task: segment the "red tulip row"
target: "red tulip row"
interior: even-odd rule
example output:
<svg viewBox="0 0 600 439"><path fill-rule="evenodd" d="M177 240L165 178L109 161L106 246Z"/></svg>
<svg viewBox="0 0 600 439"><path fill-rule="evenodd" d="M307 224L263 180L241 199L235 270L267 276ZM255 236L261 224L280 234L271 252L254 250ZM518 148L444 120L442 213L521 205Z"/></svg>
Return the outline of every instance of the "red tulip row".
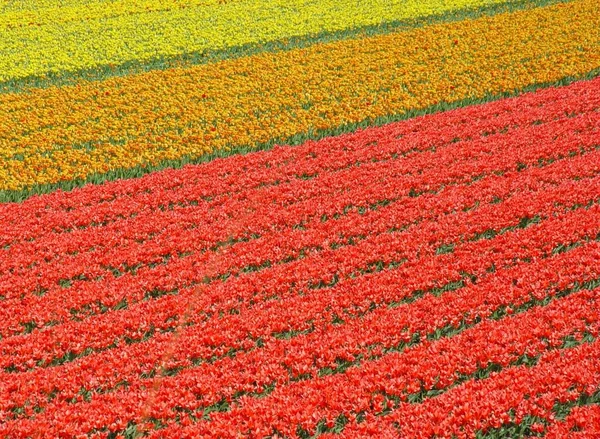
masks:
<svg viewBox="0 0 600 439"><path fill-rule="evenodd" d="M432 163L433 169L411 178L403 174L397 179L390 177L393 171L388 172L385 181L376 180L369 174L363 179L337 177L322 186L329 187L334 186L334 181L358 182L358 189L334 196L326 194L324 198L307 202L304 210L284 209L285 214L276 219L267 212L273 210L269 202L264 202L264 207L243 218L227 222L217 227L211 225L189 229L190 224L203 221L193 210L188 217L178 212L177 225L170 227L171 217L165 224L155 220L132 224L125 221L118 233L104 229L99 236L105 244L90 252L80 252L49 264L35 262L48 257L45 253L58 246L56 242L42 242L40 248L37 241L28 253L20 246L13 250L20 255L29 254L26 261L18 261L21 256L7 255L23 268L6 275L0 284L0 295L20 301L23 293L31 300L36 301L35 292L44 291L62 296L67 292L61 282L83 276L91 280L74 280L76 285L88 283L92 280L105 278L105 283L114 278L106 266L118 267L124 263L130 266L163 262L165 255L173 258L162 268L173 271L179 268L170 264L189 263L189 258L179 258L179 254L194 252L220 241L214 239L205 242L207 234L220 230L219 239L231 238L229 229L243 222L245 230L251 224L261 224L256 218L268 218L264 227L271 228L276 224L291 226L304 222L311 214L314 220L304 225L309 231L294 231L300 239L282 240L281 230L273 230L269 233L256 229L245 234L260 232L265 235L256 242L240 243L227 250L242 253L248 264L259 265L265 260L248 258L247 249L259 246L278 250L272 258L294 256L308 242L313 246L322 241L325 226L314 215L315 209L329 214L340 211L353 202L363 206L369 200L395 200L416 187L418 191L450 183L456 183L494 171L505 171L518 164L529 165L539 160L594 146L597 141L596 129L599 121L582 116L560 121L561 126L568 123L571 128L564 137L552 142L559 122L549 123L544 129L530 128L518 133L525 135L519 142L516 134L509 144L515 151L526 150L527 154L520 152L513 154L498 152L495 159L487 158L485 167L472 158L462 168L455 166L447 173L440 172L441 164ZM139 239L147 232L148 224L153 228L166 230L168 234L148 242L120 245L130 230L132 239ZM75 236L68 240L58 236L59 243L69 243L65 253L73 252L87 245ZM524 148L518 147L533 141L540 142L542 131L547 139L539 148ZM411 162L403 167L410 169L414 166L421 170L432 160L422 155L420 165ZM202 255L197 263L207 263L213 253L209 252ZM77 235L82 239L88 239L89 232L80 231ZM497 138L485 141L508 147ZM359 214L355 211L346 219L354 222ZM442 155L441 163L454 162ZM365 224L371 220L368 215L360 220ZM242 269L232 260L231 269ZM142 272L153 271L148 267L141 267ZM244 211L238 202L235 210ZM375 168L377 173L387 170ZM119 281L128 283L128 277ZM392 210L403 206L395 205ZM491 153L488 149L484 156ZM481 150L480 144L475 150Z"/></svg>
<svg viewBox="0 0 600 439"><path fill-rule="evenodd" d="M555 187L551 185L548 190L535 192L525 191L498 205L489 204L478 209L449 216L443 221L425 223L417 228L418 240L414 234L415 230L409 229L401 233L378 235L376 239L362 241L360 245L325 251L311 259L305 259L293 264L277 266L259 273L254 278L277 279L270 290L263 285L258 297L270 297L276 295L280 298L298 294L298 289L306 289L319 274L326 278L334 273L343 278L371 260L382 259L386 262L406 258L406 264L401 273L410 273L411 269L422 265L425 257L434 258L440 245L471 237L476 234L490 230L493 226L504 227L515 226L521 218L537 215L545 217L577 203L586 204L595 199L600 191L600 176L589 179L564 183ZM125 311L111 312L78 322L71 321L29 334L0 340L0 366L5 367L15 367L22 370L32 367L40 360L46 362L71 352L77 354L89 348L102 349L112 345L120 336L139 337L153 326L158 329L172 327L178 323L171 317L183 315L188 306L189 298L195 296L192 288L185 294L162 298L156 301L143 302ZM246 299L236 287L248 279L241 277L228 282L215 284L203 289L201 300L194 307L205 312L228 311L256 299L256 283L251 291L246 290ZM455 259L460 266L461 256L490 247L487 242L473 244L464 251L456 253ZM434 277L428 282L445 280L438 271L448 266L443 264L434 273ZM297 269L302 264L309 270L300 278ZM477 265L471 265L471 271L477 270ZM14 313L27 312L16 309ZM282 283L287 279L288 286ZM295 289L289 290L294 283ZM334 259L329 261L325 257Z"/></svg>
<svg viewBox="0 0 600 439"><path fill-rule="evenodd" d="M600 210L599 204L587 209L581 209L549 219L534 227L485 240L460 245L451 255L432 256L430 264L423 261L391 271L386 271L351 280L314 294L290 297L256 306L249 310L241 309L239 315L229 315L216 320L204 321L192 318L200 327L186 328L181 334L186 345L178 346L170 363L171 367L190 366L190 354L199 357L207 357L236 348L255 346L247 337L262 337L265 344L275 340L272 333L290 329L303 330L312 327L327 329L334 315L344 315L349 311L367 311L372 303L383 303L408 297L414 289L430 288L435 285L440 271L449 265L460 265L461 269L476 273L482 280L488 274L484 269L493 265L500 268L526 257L542 257L561 243L569 243L595 237L600 230L596 220ZM94 370L95 386L114 385L116 377L112 372L119 370L118 378L132 382L131 376L135 377L155 366L171 340L169 335L157 335L153 340L138 345L124 346L86 358L65 367L58 373L54 370L25 375L19 380L29 384L19 384L21 397L31 400L36 392L49 393L56 387L61 389L58 396L65 399L71 399L87 382L80 380L87 375L86 370ZM105 325L80 325L80 331L90 334L90 339L100 339L97 327L118 330L121 325L107 317ZM165 315L155 309L148 312L142 309L140 314L127 313L122 323L130 325L137 320L148 323L148 315ZM420 266L423 278L419 283L405 284L401 290L390 289L390 285L398 284L416 268ZM318 361L321 368L330 365L338 354L333 351ZM177 308L183 313L182 305L175 296L166 308L170 312ZM444 279L460 281L461 275L458 269L454 272L446 271ZM120 365L122 357L137 358L137 364ZM102 364L109 375L101 374L97 364ZM14 379L14 374L4 374L5 380ZM24 344L36 350L36 342ZM111 341L118 336L118 332L106 338ZM11 361L15 355L13 351L6 358ZM362 333L357 329L350 329L351 333ZM373 322L373 328L380 328L380 324ZM25 400L17 398L16 406ZM294 360L288 365L294 370ZM25 353L24 362L30 361ZM315 335L316 343L321 335ZM10 398L2 398L9 404ZM191 344L195 350L188 350Z"/></svg>
<svg viewBox="0 0 600 439"><path fill-rule="evenodd" d="M211 297L210 305L215 305L215 299L221 302L223 291L230 291L249 286L264 285L273 279L273 272L277 273L279 284L274 286L281 292L282 280L288 278L292 282L304 284L320 272L322 277L340 269L335 267L355 260L358 267L365 266L361 254L366 258L371 254L392 259L396 250L389 247L390 243L397 247L401 243L408 254L410 248L418 249L421 242L427 243L430 254L443 240L441 231L454 229L453 234L443 237L451 240L462 238L464 233L473 234L487 230L495 226L503 227L513 224L522 216L531 216L544 211L536 211L533 206L522 201L531 197L542 197L547 208L553 208L553 203L562 200L570 202L572 190L579 193L581 189L571 189L579 183L568 183L566 188L547 193L538 192L542 188L568 178L579 178L596 174L599 153L595 152L590 155L557 162L544 168L532 168L522 172L493 178L485 183L481 180L468 187L450 187L437 196L423 196L413 200L424 200L417 208L428 208L431 213L442 210L468 208L476 201L488 202L498 195L503 198L510 197L521 185L538 191L537 195L527 191L514 194L515 199L508 204L488 205L450 216L443 222L421 224L402 233L375 237L351 248L325 251L325 257L318 253L291 264L272 268L270 272L245 274L224 284L212 285L210 289L221 293ZM93 300L82 293L86 290L77 289L78 297L68 298L57 294L44 296L26 302L27 307L5 307L0 325L5 332L22 330L19 322L34 321L41 325L45 322L70 317L69 311L75 304ZM98 287L91 290L91 294L98 293L105 303L109 303L109 293L113 292L112 303L122 299L127 284L117 282L108 285L106 292ZM148 285L160 281L153 288L169 289L174 287L168 284L173 279L162 277L138 276L138 280L149 290ZM333 263L318 270L307 271L303 269L338 254L342 254ZM395 221L402 219L402 211L389 222L382 218L376 223L378 228L392 227ZM193 266L179 266L178 273L182 277L189 273L192 279L201 279L201 275L194 277ZM593 197L596 178L592 179L589 187L582 188ZM578 202L587 202L585 193L580 193ZM74 328L86 326L85 322L79 323L73 322ZM310 277L298 278L297 272L305 273ZM416 232L421 238L416 241L411 237ZM157 301L180 300L163 297ZM145 290L139 289L137 294L140 299ZM266 290L265 295L277 292ZM341 231L334 227L334 235ZM127 299L131 302L132 295L126 295ZM507 216L503 219L501 212L506 212ZM406 212L409 216L412 211L407 208ZM466 230L463 224L471 224ZM149 308L142 307L145 313ZM131 309L138 305L129 305ZM334 220L331 225L338 225ZM476 221L478 215L482 220ZM562 191L562 195L555 195ZM422 255L425 249L421 248Z"/></svg>
<svg viewBox="0 0 600 439"><path fill-rule="evenodd" d="M174 417L173 406L190 408L203 407L239 391L256 391L266 384L277 383L279 387L289 380L286 370L296 375L309 372L315 374L319 368L330 366L338 358L352 360L353 356L368 352L366 345L380 345L378 349L411 340L414 334L431 334L449 324L472 323L506 304L519 304L530 299L530 293L537 294L539 300L543 300L545 288L552 287L553 291L567 286L580 279L588 280L592 276L600 276L598 261L600 257L600 244L595 242L531 266L524 264L465 289L439 297L429 296L417 302L394 309L382 308L362 320L353 320L342 326L327 325L321 329L305 336L299 336L288 343L268 339L263 349L232 359L227 358L213 365L207 364L170 378L164 378L151 414L154 417ZM78 424L84 417L91 429L107 425L119 425L125 412L138 421L148 400L148 388L153 387L118 370L112 370L116 378L126 379L129 383L126 391L94 396L90 404L80 402L79 409L63 401L47 406L44 414L27 424L29 428L51 415ZM340 388L356 386L355 382L348 383L345 379L337 384L319 379L314 390L299 389L293 384L284 388L277 387L273 394L279 399L282 393L301 398L318 398L326 384L335 395ZM378 376L398 360L393 357L385 356L367 371ZM528 278L538 289L533 290L526 284L505 292L507 285L512 285L512 279ZM26 374L14 384L13 392L22 386L23 395L27 396L28 384L34 378ZM175 349L188 348L188 356L193 356L194 337L181 336L181 345ZM95 377L82 375L82 383L95 384ZM370 377L363 368L355 372L363 378ZM56 377L54 384L69 378L61 374ZM290 422L283 413L279 413L283 423ZM116 355L121 360L135 357L127 355ZM289 405L276 403L271 410ZM322 354L311 354L311 350L325 350ZM566 331L575 330L575 325L563 327ZM312 387L315 381L308 381L304 387ZM265 408L261 406L257 413L262 413ZM311 403L303 410L311 410ZM399 334L397 328L406 328ZM371 349L371 354L379 352Z"/></svg>
<svg viewBox="0 0 600 439"><path fill-rule="evenodd" d="M336 438L390 437L394 431L396 437L419 438L473 438L477 432L485 432L505 425L518 424L528 416L535 417L541 421L530 426L532 433L545 431L544 421L553 421L555 404L573 404L583 395L597 394L600 390L600 342L596 335L596 340L571 349L551 351L543 354L536 365L530 368L524 365L507 369L493 374L489 379L469 381L421 404L403 404L386 417L370 417L366 423L353 425ZM558 427L553 431L549 431L547 437L554 438L598 437L598 406L573 409L573 416L564 425L570 427L582 424L584 432L581 436L566 429ZM590 418L584 420L581 416L590 414ZM169 437L161 432L160 437Z"/></svg>
<svg viewBox="0 0 600 439"><path fill-rule="evenodd" d="M169 170L149 175L142 178L108 183L98 186L92 185L67 193L59 192L27 200L24 205L29 207L24 211L17 205L0 205L0 215L6 219L6 229L1 231L0 244L25 241L47 233L47 223L61 229L69 229L74 226L87 226L94 222L114 221L148 209L156 210L160 206L237 192L295 178L296 176L340 169L353 164L365 156L365 151L371 151L374 157L385 157L372 145L383 137L406 137L409 148L394 151L398 153L408 151L424 138L435 144L441 145L457 138L470 137L474 131L492 133L516 126L527 125L539 121L548 121L566 114L575 114L591 111L598 106L597 79L572 84L567 87L551 88L513 98L470 107L466 107L440 114L430 115L314 142L310 141L294 148L279 147L267 153L236 156L178 170ZM453 137L448 137L451 128Z"/></svg>
<svg viewBox="0 0 600 439"><path fill-rule="evenodd" d="M488 274L484 269L493 265L500 269L526 257L543 257L560 244L575 242L598 235L600 226L597 222L600 206L595 205L588 209L581 209L549 219L536 226L517 232L508 233L491 240L483 240L460 246L452 254L438 256L429 263L420 262L414 267L421 267L423 279L418 283L406 285L400 291L395 287L415 269L409 265L395 270L376 273L307 296L296 296L256 306L249 310L242 309L240 313L206 321L191 319L199 326L182 329L181 340L185 343L174 345L169 367L190 367L190 357L208 357L234 349L254 347L255 343L247 337L262 338L264 349L249 356L256 365L265 365L275 352L283 352L277 346L283 342L274 338L273 333L291 329L300 331L313 327L315 334L310 336L312 349L327 349L316 357L307 357L319 367L329 367L343 351L348 355L358 355L361 351L359 338L355 346L346 346L338 341L352 334L362 334L361 337L384 337L383 323L374 320L365 328L359 320L348 327L341 326L332 344L323 342L323 331L327 333L336 314L351 318L346 312L366 312L373 303L379 304L410 297L412 289L432 287L439 272L449 265L460 264L460 268L477 274L482 281ZM82 359L57 371L53 368L24 374L17 379L13 373L3 374L4 379L20 389L19 393L2 396L8 407L22 405L26 399L35 404L44 403L46 394L58 389L56 396L61 400L72 399L93 375L94 388L104 388L126 378L132 387L140 374L158 366L162 354L172 341L169 334L159 334L142 344L126 345ZM304 373L302 363L287 349L286 356L277 360L281 365L271 369L270 380L276 380L282 364L287 364L293 374ZM135 315L128 313L122 322L127 325L138 320L148 322L148 315L163 314L154 310ZM111 319L107 317L105 325L81 325L80 330L89 334L91 339L99 339L98 332L93 329L99 326L111 329ZM447 272L445 278L460 282L461 276L458 269L455 273ZM391 315L397 311L384 309L374 316ZM122 363L122 358L137 358L137 363ZM312 350L302 346L299 351L307 356ZM176 299L171 305L184 311ZM36 350L36 342L23 345ZM12 353L6 357L10 362L16 356ZM119 329L120 323L113 320L112 324ZM267 349L271 343L275 343L273 349ZM112 341L117 335L106 337ZM393 332L396 328L394 324L389 329ZM222 397L215 393L214 400ZM24 363L31 361L24 356ZM169 313L174 310L168 306Z"/></svg>
<svg viewBox="0 0 600 439"><path fill-rule="evenodd" d="M563 421L557 422L550 426L545 436L548 439L562 439L566 437L577 439L597 439L600 435L600 406L597 401L595 405L591 405L579 407L575 407Z"/></svg>
<svg viewBox="0 0 600 439"><path fill-rule="evenodd" d="M294 436L298 424L310 432L321 419L334 420L342 413L349 417L360 412L372 410L372 393L377 392L400 396L403 391L409 393L420 392L421 386L409 375L404 377L407 365L416 360L406 351L386 355L372 362L366 362L358 368L350 368L342 373L276 387L274 391L264 398L241 397L229 412L211 414L211 422L197 424L193 428L201 434L230 437L233 429L237 434L250 431L258 436L274 429L284 435ZM546 297L573 286L574 282L586 282L600 277L600 243L594 242L571 252L545 260L541 263L516 268L498 276L490 281L438 297L430 296L411 305L406 305L388 321L388 327L400 328L400 338L409 341L414 333L432 334L448 325L455 328L492 316L495 310L507 305L517 307L533 300L544 301ZM181 406L190 409L204 406L195 396L205 394L206 390L194 386L208 379L204 374L197 375L187 374L188 378L185 382L178 375L176 385L166 385L167 378L163 379L160 393L155 397L150 416L157 417L174 416L172 406ZM427 383L434 389L443 362L439 360L431 363ZM486 355L479 355L479 346L472 349L466 347L461 354L485 362ZM170 430L160 432L160 437L175 437L186 432L173 422L171 435ZM451 384L454 371L447 372L446 385ZM130 401L127 409L132 410L136 403ZM406 364L402 361L405 355L410 357ZM495 323L503 328L505 322L499 321ZM428 363L427 355L421 361ZM542 338L547 331L541 331ZM365 326L372 322L366 320ZM97 405L100 412L102 404Z"/></svg>
<svg viewBox="0 0 600 439"><path fill-rule="evenodd" d="M374 229L383 231L410 218L420 210L428 212L423 219L435 219L435 215L447 213L451 209L461 209L473 207L473 203L488 203L492 200L508 198L517 191L519 186L525 186L530 190L537 190L565 179L585 177L597 173L599 152L595 151L588 155L560 161L543 168L531 168L519 173L509 173L501 177L497 176L478 181L470 186L446 188L437 195L426 195L414 199L410 197L401 210L394 210L394 215L389 215L390 206L380 209L369 218ZM19 323L33 321L40 325L53 320L58 321L71 318L69 310L100 299L107 306L114 305L125 297L131 303L137 301L152 289L169 290L190 282L201 280L208 271L201 271L193 264L194 258L188 258L186 266L182 263L174 266L180 278L174 280L165 267L154 271L154 275L142 272L135 276L125 275L113 282L92 284L82 283L73 288L77 295L66 298L62 289L23 301L17 301L12 308L7 300L0 323L0 332L7 336L13 331L23 331ZM473 224L472 233L496 226L503 227L520 218L515 214L532 216L537 212L529 209L523 210L523 204L519 199L529 198L529 192L521 193L511 204L522 205L515 213L509 205L507 220L501 220L497 213L502 205L494 205L472 209L472 213L459 213L434 227L446 229L474 221L473 214L480 211L484 218L489 218L487 224ZM353 227L351 222L341 219L328 222L331 231L323 230L322 234L313 237L312 245L317 245L325 232L332 237L339 236L347 228L347 235L368 234L367 224L362 220ZM321 253L315 253L288 266L278 267L279 272L296 272L303 267L309 266ZM385 235L365 240L365 244L397 242L395 235ZM240 282L247 285L252 278L259 279L262 284L268 273L243 275ZM432 224L424 223L406 231L403 236L412 241L411 234L426 229ZM356 253L356 248L325 251L325 255ZM235 259L233 254L229 252L221 256L227 260L223 264ZM240 253L239 258L251 257L252 247L248 247L248 254ZM298 234L281 238L300 241ZM260 250L268 254L262 258L268 258L271 248L267 247ZM212 266L216 266L220 259L212 259ZM497 216L496 221L488 215ZM385 252L379 249L380 254Z"/></svg>

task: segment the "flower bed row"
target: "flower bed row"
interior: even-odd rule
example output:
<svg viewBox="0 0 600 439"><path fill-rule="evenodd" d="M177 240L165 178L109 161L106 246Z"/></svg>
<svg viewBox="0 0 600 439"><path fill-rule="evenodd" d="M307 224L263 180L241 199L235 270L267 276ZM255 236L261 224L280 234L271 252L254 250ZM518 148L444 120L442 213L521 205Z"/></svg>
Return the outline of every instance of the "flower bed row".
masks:
<svg viewBox="0 0 600 439"><path fill-rule="evenodd" d="M172 349L169 368L190 367L193 359L206 359L232 351L256 348L256 340L260 338L263 350L250 356L257 367L268 363L271 342L279 345L278 334L311 331L309 346L316 348L329 347L319 355L318 367L330 367L339 354L358 355L362 349L339 342L350 334L373 337L372 344L385 334L385 325L376 319L395 315L395 310L380 310L368 319L370 324L363 328L360 321L336 331L345 334L332 339L331 345L324 343L335 317L352 321L373 306L414 300L414 290L430 288L442 279L454 280L460 288L462 275L445 271L445 277L440 279L439 271L452 264L460 264L460 268L478 276L480 282L491 275L485 270L492 267L502 271L519 259L546 257L563 243L584 244L586 240L594 239L600 231L596 223L599 205L588 210L583 209L548 220L519 232L512 232L494 239L457 248L452 254L421 259L415 264L358 278L303 296L293 296L253 306L248 309L240 308L237 314L206 320L194 314L187 319L188 324L194 323L198 326L183 329L180 334L182 344L174 344L170 334L150 334L138 344L114 346L108 351L78 360L71 366L65 365L60 373L53 369L26 374L19 379L20 396L38 404L45 399L44 394L55 392L60 399L67 400L76 396L82 386L86 386L88 373L93 373L96 390L109 387L120 380L127 380L132 387L139 377L157 367L165 350ZM53 340L70 339L72 344L102 346L102 339L107 340L104 345L125 333L132 337L143 336L143 330L132 331L124 328L136 328L168 313L184 313L188 301L179 301L176 297L160 306L123 311L123 315L105 315L100 322L79 324L74 331L65 332L60 325L54 333ZM25 338L4 358L14 362L23 354L22 361L31 365L31 349L41 350L40 339ZM422 274L423 279L398 291L392 287L411 272L415 266L428 267ZM289 366L292 377L306 372L289 349L279 361ZM138 359L135 364L122 364L123 357ZM280 369L274 368L269 375L275 380ZM302 346L299 351L306 355L312 350ZM15 380L14 374L4 374L5 380ZM532 242L531 246L518 245L523 241ZM163 328L159 319L156 323L156 330ZM40 400L34 398L35 392L41 392ZM98 369L97 364L104 364L104 369ZM390 331L394 332L397 326L391 325ZM75 333L79 340L73 339Z"/></svg>
<svg viewBox="0 0 600 439"><path fill-rule="evenodd" d="M442 103L479 99L573 76L584 75L599 67L595 0L577 0L572 2L464 21L433 25L402 32L314 45L307 48L257 55L184 69L173 69L68 86L0 96L0 118L8 121L0 130L0 151L6 164L0 171L0 188L8 199L20 199L38 190L43 191L80 179L103 180L111 171L113 176L139 175L145 167L180 165L220 151L254 149L282 141L300 141L354 128L366 121L403 117ZM431 70L431 65L444 66Z"/></svg>

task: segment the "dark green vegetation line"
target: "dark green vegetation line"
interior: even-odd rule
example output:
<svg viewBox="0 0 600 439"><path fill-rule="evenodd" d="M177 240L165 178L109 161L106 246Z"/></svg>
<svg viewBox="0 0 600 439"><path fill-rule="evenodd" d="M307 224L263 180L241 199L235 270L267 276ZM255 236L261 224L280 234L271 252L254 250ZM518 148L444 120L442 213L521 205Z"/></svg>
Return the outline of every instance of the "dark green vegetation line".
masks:
<svg viewBox="0 0 600 439"><path fill-rule="evenodd" d="M57 86L73 85L80 81L98 81L156 70L164 70L174 68L184 68L226 60L250 56L266 52L280 52L303 48L319 43L326 43L356 38L368 37L419 28L438 23L461 21L521 10L530 9L561 3L568 3L574 0L519 0L511 2L449 11L442 14L432 15L416 18L385 22L380 24L294 37L263 43L253 43L229 48L185 53L176 56L160 57L143 61L137 60L128 61L118 65L105 65L92 68L54 73L50 72L43 76L32 76L0 82L0 94L25 92L32 88L47 88Z"/></svg>
<svg viewBox="0 0 600 439"><path fill-rule="evenodd" d="M471 105L481 104L515 96L544 88L565 86L577 81L592 79L600 75L600 67L582 75L567 76L557 81L533 84L524 88L493 94L489 94L481 98L469 98L451 102L443 101L425 108L410 110L400 113L374 118L367 118L360 122L341 125L337 127L324 130L312 130L285 138L276 138L266 142L253 145L232 145L228 150L222 149L196 157L186 155L178 159L161 161L155 165L142 166L138 165L131 168L114 169L104 173L92 174L82 178L49 184L38 184L19 190L0 190L0 203L21 202L32 196L49 193L58 190L69 191L87 184L99 184L120 179L138 178L150 173L169 168L180 168L186 165L203 163L237 154L246 154L251 152L271 150L275 145L299 145L309 140L318 140L326 137L335 136L371 127L375 127L428 114L438 113Z"/></svg>

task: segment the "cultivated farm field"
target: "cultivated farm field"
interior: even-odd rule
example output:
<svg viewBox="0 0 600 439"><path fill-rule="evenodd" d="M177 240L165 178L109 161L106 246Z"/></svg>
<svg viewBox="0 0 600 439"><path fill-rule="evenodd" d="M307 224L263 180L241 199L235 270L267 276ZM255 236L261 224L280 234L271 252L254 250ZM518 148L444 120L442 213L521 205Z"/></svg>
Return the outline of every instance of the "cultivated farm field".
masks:
<svg viewBox="0 0 600 439"><path fill-rule="evenodd" d="M600 4L595 0L286 0L0 0L0 438L487 438L600 438Z"/></svg>

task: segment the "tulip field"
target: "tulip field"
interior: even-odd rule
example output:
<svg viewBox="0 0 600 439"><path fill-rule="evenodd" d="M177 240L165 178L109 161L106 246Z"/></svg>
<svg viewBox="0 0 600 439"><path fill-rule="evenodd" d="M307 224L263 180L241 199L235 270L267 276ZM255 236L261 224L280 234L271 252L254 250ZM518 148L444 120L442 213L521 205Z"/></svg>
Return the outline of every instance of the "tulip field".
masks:
<svg viewBox="0 0 600 439"><path fill-rule="evenodd" d="M0 438L265 438L276 439L415 438L600 438L600 6L596 0L323 0L0 0Z"/></svg>

